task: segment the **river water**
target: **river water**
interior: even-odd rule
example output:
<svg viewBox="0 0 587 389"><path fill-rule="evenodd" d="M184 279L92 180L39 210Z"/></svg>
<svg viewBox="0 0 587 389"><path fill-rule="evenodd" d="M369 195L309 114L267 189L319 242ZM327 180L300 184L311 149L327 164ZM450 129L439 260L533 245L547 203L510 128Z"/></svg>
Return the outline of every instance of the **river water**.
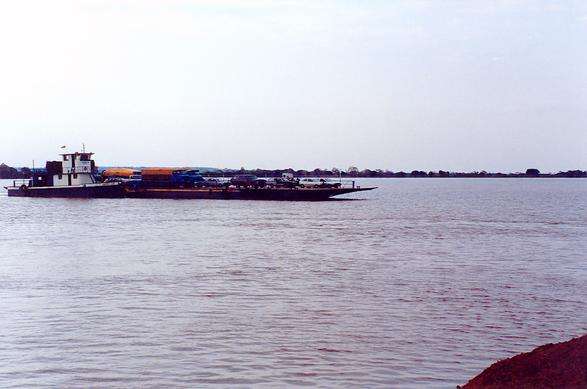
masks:
<svg viewBox="0 0 587 389"><path fill-rule="evenodd" d="M587 179L382 179L360 181L362 186L377 185L379 190L345 196L356 200L313 203L249 201L101 199L90 200L9 198L0 193L0 388L63 387L188 388L199 387L287 387L452 388L467 381L495 361L546 343L566 340L587 332Z"/></svg>

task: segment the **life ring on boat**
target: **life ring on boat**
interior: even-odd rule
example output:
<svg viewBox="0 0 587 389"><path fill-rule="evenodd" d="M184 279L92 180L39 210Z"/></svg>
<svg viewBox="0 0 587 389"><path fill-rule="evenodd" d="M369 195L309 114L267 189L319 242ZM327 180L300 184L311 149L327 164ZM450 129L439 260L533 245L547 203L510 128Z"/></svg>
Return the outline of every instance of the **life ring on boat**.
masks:
<svg viewBox="0 0 587 389"><path fill-rule="evenodd" d="M24 184L22 184L19 188L20 191L25 191L27 190L27 186Z"/></svg>

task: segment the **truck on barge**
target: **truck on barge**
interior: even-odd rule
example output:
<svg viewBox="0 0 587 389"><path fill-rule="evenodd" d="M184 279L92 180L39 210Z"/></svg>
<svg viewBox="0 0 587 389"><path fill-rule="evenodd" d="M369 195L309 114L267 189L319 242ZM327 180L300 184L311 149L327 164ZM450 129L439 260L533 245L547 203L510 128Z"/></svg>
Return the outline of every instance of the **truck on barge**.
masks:
<svg viewBox="0 0 587 389"><path fill-rule="evenodd" d="M33 169L32 179L17 185L16 180L11 187L6 187L9 196L22 197L104 198L135 198L257 200L307 201L323 201L342 194L375 189L356 186L353 180L348 186L341 183L333 184L324 179L317 179L313 186L302 185L290 175L272 180L258 179L250 177L246 180L240 178L224 181L205 179L197 170L188 168L153 168L143 169L140 173L130 169L110 169L100 174L92 158L93 153L84 152L61 154L62 161L47 161L45 169Z"/></svg>

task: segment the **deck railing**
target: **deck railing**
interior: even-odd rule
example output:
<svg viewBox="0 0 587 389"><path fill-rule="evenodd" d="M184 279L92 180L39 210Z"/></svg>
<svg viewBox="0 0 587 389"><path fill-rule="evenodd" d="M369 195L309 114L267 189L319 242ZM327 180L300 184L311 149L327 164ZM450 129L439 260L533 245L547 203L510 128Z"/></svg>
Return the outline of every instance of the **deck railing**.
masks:
<svg viewBox="0 0 587 389"><path fill-rule="evenodd" d="M30 178L25 178L23 179L15 179L14 178L12 187L19 187L22 185L30 186L31 180Z"/></svg>

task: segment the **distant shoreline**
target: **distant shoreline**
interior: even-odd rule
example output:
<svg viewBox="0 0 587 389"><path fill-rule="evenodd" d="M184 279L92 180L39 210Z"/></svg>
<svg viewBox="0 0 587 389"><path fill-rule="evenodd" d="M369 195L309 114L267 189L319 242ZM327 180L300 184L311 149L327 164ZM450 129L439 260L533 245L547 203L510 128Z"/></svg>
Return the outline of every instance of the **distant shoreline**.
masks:
<svg viewBox="0 0 587 389"><path fill-rule="evenodd" d="M369 169L360 170L352 167L345 171L335 168L331 170L321 169L307 170L281 169L222 169L194 167L201 170L202 174L209 177L222 177L246 174L251 174L261 177L280 177L284 173L289 173L297 177L303 177L356 178L587 178L587 171L579 170L571 170L555 173L542 173L537 169L528 169L524 172L508 173L479 171L469 172L456 172L440 170L427 172L419 170L393 172L388 170L377 169L373 170ZM0 179L25 179L31 177L31 169L27 167L16 168L0 163ZM128 167L140 171L143 167ZM111 167L102 167L101 170Z"/></svg>
<svg viewBox="0 0 587 389"><path fill-rule="evenodd" d="M454 172L427 172L420 171L404 172L387 172L379 173L374 171L366 172L350 173L346 172L342 173L334 173L331 171L293 171L288 169L284 170L267 170L256 169L252 170L228 170L203 172L202 175L213 177L220 177L229 175L244 174L252 174L261 177L277 177L284 173L291 173L297 177L316 177L343 178L347 179L354 178L587 178L587 171L576 170L556 173L537 174L517 173L496 173L474 172L470 173Z"/></svg>

